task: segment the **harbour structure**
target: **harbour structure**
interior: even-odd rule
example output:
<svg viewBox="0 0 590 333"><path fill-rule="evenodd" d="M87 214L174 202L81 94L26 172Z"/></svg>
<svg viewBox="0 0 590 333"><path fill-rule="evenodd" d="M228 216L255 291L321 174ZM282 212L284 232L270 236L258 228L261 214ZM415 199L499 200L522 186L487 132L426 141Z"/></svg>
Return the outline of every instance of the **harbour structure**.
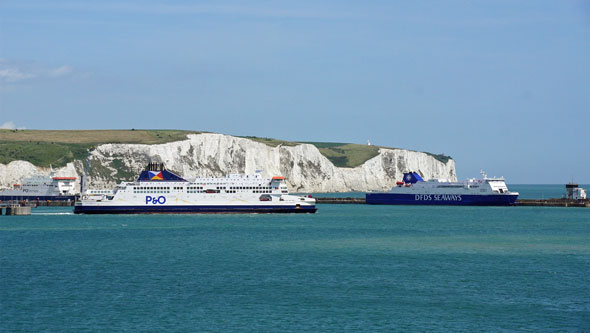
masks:
<svg viewBox="0 0 590 333"><path fill-rule="evenodd" d="M21 184L13 184L13 188L5 190L0 192L0 201L74 201L76 197L75 186L76 177L64 177L54 176L52 171L49 176L37 175L23 179Z"/></svg>
<svg viewBox="0 0 590 333"><path fill-rule="evenodd" d="M31 210L32 206L30 204L12 203L0 203L0 215L3 215L5 210L5 215L13 215L22 216L31 215Z"/></svg>
<svg viewBox="0 0 590 333"><path fill-rule="evenodd" d="M150 163L134 182L123 182L115 187L112 193L104 194L82 195L81 199L75 203L74 213L95 214L132 214L155 213L316 213L316 200L310 197L290 195L284 177L278 176L270 178L263 178L260 173L250 175L238 174L233 174L220 178L197 178L193 181L188 181L170 171L165 169L163 163Z"/></svg>
<svg viewBox="0 0 590 333"><path fill-rule="evenodd" d="M417 172L410 172L404 173L403 181L396 182L396 186L392 188L389 192L372 192L366 193L366 204L414 205L477 205L494 206L515 205L518 193L509 191L503 177L497 178L489 178L482 170L482 179L477 179L473 178L463 182L451 182L446 180L432 179L425 182Z"/></svg>

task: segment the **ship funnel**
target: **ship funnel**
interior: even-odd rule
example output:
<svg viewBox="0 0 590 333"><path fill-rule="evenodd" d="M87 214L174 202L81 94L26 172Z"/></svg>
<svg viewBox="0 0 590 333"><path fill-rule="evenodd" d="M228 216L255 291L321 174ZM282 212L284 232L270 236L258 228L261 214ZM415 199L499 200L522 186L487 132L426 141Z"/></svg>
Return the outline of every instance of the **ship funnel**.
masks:
<svg viewBox="0 0 590 333"><path fill-rule="evenodd" d="M416 183L420 181L424 181L418 173L414 172L407 172L409 173L404 173L403 181L407 184L412 184Z"/></svg>
<svg viewBox="0 0 590 333"><path fill-rule="evenodd" d="M146 167L144 171L142 171L137 180L138 181L166 182L167 181L182 182L186 182L186 180L175 174L165 169L164 163L156 163L150 162Z"/></svg>
<svg viewBox="0 0 590 333"><path fill-rule="evenodd" d="M145 171L161 171L165 170L164 163L149 162L145 169Z"/></svg>

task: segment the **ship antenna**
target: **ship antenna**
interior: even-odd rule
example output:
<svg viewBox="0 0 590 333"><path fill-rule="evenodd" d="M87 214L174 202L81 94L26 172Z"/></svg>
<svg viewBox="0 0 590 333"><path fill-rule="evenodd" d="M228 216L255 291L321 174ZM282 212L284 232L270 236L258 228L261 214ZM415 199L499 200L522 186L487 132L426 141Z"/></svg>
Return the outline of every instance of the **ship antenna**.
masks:
<svg viewBox="0 0 590 333"><path fill-rule="evenodd" d="M482 168L480 171L480 172L483 178L486 179L487 179L487 175L483 170Z"/></svg>

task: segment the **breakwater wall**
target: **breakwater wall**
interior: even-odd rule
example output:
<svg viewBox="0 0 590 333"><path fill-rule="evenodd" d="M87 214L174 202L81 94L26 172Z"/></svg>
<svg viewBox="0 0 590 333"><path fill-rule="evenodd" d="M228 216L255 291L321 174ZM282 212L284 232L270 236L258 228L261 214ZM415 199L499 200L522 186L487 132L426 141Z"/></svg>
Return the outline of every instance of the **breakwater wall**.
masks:
<svg viewBox="0 0 590 333"><path fill-rule="evenodd" d="M551 207L590 207L590 199L582 200L558 199L520 199L516 201L516 206L528 206ZM365 198L351 197L342 197L338 198L328 197L316 197L317 203L320 204L366 204Z"/></svg>
<svg viewBox="0 0 590 333"><path fill-rule="evenodd" d="M363 196L362 198L356 197L355 198L349 197L341 198L343 197L315 197L317 203L320 204L366 204L365 198Z"/></svg>
<svg viewBox="0 0 590 333"><path fill-rule="evenodd" d="M516 203L520 206L537 206L560 207L590 207L590 199L581 200L561 199L519 199Z"/></svg>

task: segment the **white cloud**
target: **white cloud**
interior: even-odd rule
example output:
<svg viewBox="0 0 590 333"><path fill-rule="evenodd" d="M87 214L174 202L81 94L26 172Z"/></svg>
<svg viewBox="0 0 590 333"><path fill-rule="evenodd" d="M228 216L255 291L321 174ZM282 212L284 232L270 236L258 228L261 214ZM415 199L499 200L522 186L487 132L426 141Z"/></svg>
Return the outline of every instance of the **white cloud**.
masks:
<svg viewBox="0 0 590 333"><path fill-rule="evenodd" d="M0 129L7 129L11 130L18 129L24 129L26 128L22 127L17 128L13 121L6 121L8 122L4 122L1 126L0 124Z"/></svg>
<svg viewBox="0 0 590 333"><path fill-rule="evenodd" d="M58 77L68 75L72 73L73 72L73 68L70 66L61 66L61 67L54 69L50 70L49 75L54 77Z"/></svg>
<svg viewBox="0 0 590 333"><path fill-rule="evenodd" d="M13 83L32 79L53 78L64 77L74 73L74 68L70 66L65 65L55 68L42 65L33 62L11 61L0 58L0 83Z"/></svg>
<svg viewBox="0 0 590 333"><path fill-rule="evenodd" d="M35 77L36 76L30 73L25 73L21 71L17 68L11 67L13 68L4 68L0 69L0 81L9 82L13 82L20 81Z"/></svg>

